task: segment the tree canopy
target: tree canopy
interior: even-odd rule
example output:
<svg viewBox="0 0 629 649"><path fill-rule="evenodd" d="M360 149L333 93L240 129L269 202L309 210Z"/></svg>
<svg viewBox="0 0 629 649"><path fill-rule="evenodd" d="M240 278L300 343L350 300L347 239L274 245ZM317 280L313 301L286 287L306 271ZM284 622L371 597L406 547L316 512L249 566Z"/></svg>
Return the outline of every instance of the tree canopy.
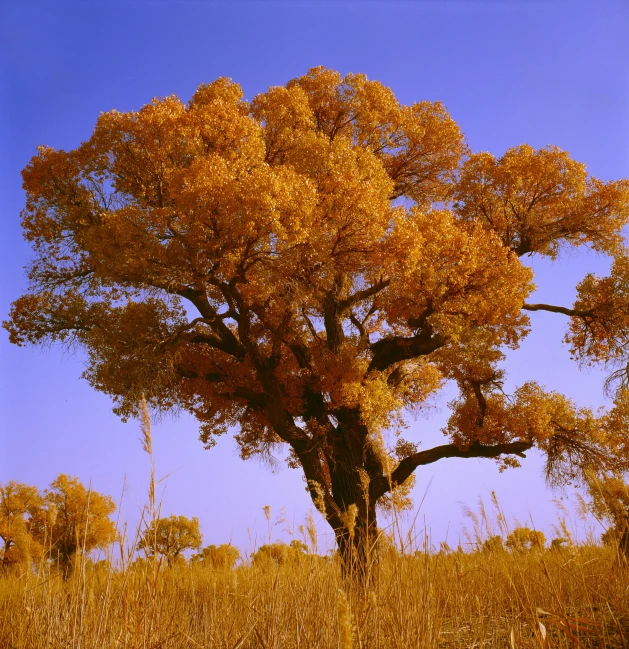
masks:
<svg viewBox="0 0 629 649"><path fill-rule="evenodd" d="M38 534L48 547L48 551L52 559L58 563L67 575L76 555L81 552L86 553L99 548L105 548L115 540L115 525L109 516L117 510L112 498L86 487L76 478L61 473L51 484L45 495L46 509L39 518L41 525Z"/></svg>
<svg viewBox="0 0 629 649"><path fill-rule="evenodd" d="M186 549L200 549L202 542L202 536L200 530L198 518L194 517L190 519L184 516L173 515L169 517L152 520L143 533L138 545L138 549L146 551L149 556L162 555L166 560L168 565L172 567Z"/></svg>
<svg viewBox="0 0 629 649"><path fill-rule="evenodd" d="M0 538L3 543L0 560L3 565L26 562L37 558L41 555L42 547L39 539L34 538L32 532L33 522L37 517L43 505L43 498L36 487L11 481L4 485L0 484Z"/></svg>
<svg viewBox="0 0 629 649"><path fill-rule="evenodd" d="M230 543L225 544L221 544L217 546L212 544L203 548L197 553L192 555L190 561L192 565L196 564L216 569L231 570L241 558L239 550Z"/></svg>
<svg viewBox="0 0 629 649"><path fill-rule="evenodd" d="M0 538L5 543L0 552L0 562L5 565L16 564L27 565L43 557L54 562L62 569L64 576L68 576L77 553L87 554L93 550L107 547L115 538L115 526L110 517L116 508L112 498L86 487L76 478L61 473L43 493L37 487L11 481L0 486Z"/></svg>
<svg viewBox="0 0 629 649"><path fill-rule="evenodd" d="M27 201L22 216L23 231L34 252L28 291L13 304L6 328L17 345L57 343L86 350L89 359L84 377L97 389L112 396L121 417L135 416L143 394L154 409L182 408L199 419L204 444L233 427L243 458L271 453L280 443L289 447L292 465L302 468L311 498L334 529L343 552L375 524L375 504L421 466L448 457L488 457L511 466L533 445L547 453L549 480L568 481L593 462L628 467L629 256L621 233L629 218L629 181L600 181L558 147L516 146L500 156L471 152L458 125L439 101L401 105L390 89L361 75L316 68L247 102L238 84L223 78L199 88L187 104L174 96L156 100L137 111L101 113L91 138L71 152L42 147L23 172ZM597 414L531 381L505 394L504 351L515 348L530 330L529 313L543 310L568 316L567 340L578 362L607 364L617 399L609 413ZM573 307L526 302L536 285L523 256L556 257L566 248L582 246L613 257L610 276L585 275ZM384 448L380 432L398 428L409 412L421 407L448 380L460 388L445 432L449 443L419 452L413 440L399 440L396 449Z"/></svg>
<svg viewBox="0 0 629 649"><path fill-rule="evenodd" d="M532 529L527 526L521 526L515 528L507 537L505 544L506 547L513 552L521 552L530 551L535 549L540 550L544 548L546 541L545 535L540 531Z"/></svg>
<svg viewBox="0 0 629 649"><path fill-rule="evenodd" d="M308 548L304 543L294 538L289 544L278 542L261 545L252 555L252 561L254 564L258 563L273 562L277 564L281 564L300 561L308 554Z"/></svg>

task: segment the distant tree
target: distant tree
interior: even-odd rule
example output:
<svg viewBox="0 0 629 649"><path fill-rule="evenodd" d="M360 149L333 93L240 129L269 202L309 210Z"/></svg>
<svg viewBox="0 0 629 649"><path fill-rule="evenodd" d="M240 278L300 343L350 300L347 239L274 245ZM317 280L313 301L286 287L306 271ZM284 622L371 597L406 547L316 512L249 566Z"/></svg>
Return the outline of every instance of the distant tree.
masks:
<svg viewBox="0 0 629 649"><path fill-rule="evenodd" d="M198 553L191 556L191 563L195 564L199 564L216 569L232 569L240 558L240 553L238 549L231 544L222 544L218 546L210 545L205 547Z"/></svg>
<svg viewBox="0 0 629 649"><path fill-rule="evenodd" d="M37 515L37 536L51 559L59 565L65 577L68 576L77 553L87 553L93 550L107 547L115 539L115 526L110 517L117 509L112 498L85 487L77 478L60 474L51 484L45 494L44 506Z"/></svg>
<svg viewBox="0 0 629 649"><path fill-rule="evenodd" d="M32 559L38 559L42 549L41 544L33 536L32 524L43 505L43 498L37 487L11 481L4 485L0 485L0 539L4 543L0 551L0 562L5 566L17 563L27 563Z"/></svg>
<svg viewBox="0 0 629 649"><path fill-rule="evenodd" d="M290 540L289 546L299 554L308 554L308 546L303 542L297 539Z"/></svg>
<svg viewBox="0 0 629 649"><path fill-rule="evenodd" d="M149 567L149 562L146 557L140 556L136 556L133 561L128 564L129 570L136 572L144 572L148 571Z"/></svg>
<svg viewBox="0 0 629 649"><path fill-rule="evenodd" d="M591 498L590 507L592 511L599 519L607 521L610 527L603 535L601 540L607 544L616 545L622 554L629 560L629 485L622 475L597 475L591 472L587 485Z"/></svg>
<svg viewBox="0 0 629 649"><path fill-rule="evenodd" d="M470 150L458 125L438 101L402 105L390 89L361 75L318 68L245 102L240 86L224 78L200 87L188 103L170 96L131 112L101 112L92 136L73 151L42 147L23 172L26 206L22 216L23 233L34 249L27 293L14 302L6 327L16 345L57 343L87 350L86 378L95 388L112 396L120 416L136 416L142 394L154 409L186 409L200 421L202 441L210 448L216 436L234 429L243 458L269 454L285 444L291 466L301 468L308 493L333 530L342 558L365 565L377 536L377 503L408 480L417 468L449 458L494 458L502 467L513 466L534 446L547 456L547 477L552 484L574 480L586 466L629 466L629 392L621 390L610 413L600 416L531 381L505 394L505 350L516 348L531 330L530 314L542 311L570 318L567 338L579 363L602 362L625 387L629 360L629 255L621 233L629 218L629 181L602 182L558 147L516 146L500 156ZM609 276L587 275L577 287L573 306L526 302L536 286L529 257L556 259L563 250L579 246L612 257ZM458 386L443 446L419 450L416 443L401 443L399 454L381 444L383 429L399 431L404 419L448 382Z"/></svg>
<svg viewBox="0 0 629 649"><path fill-rule="evenodd" d="M506 547L513 552L527 552L535 549L539 550L543 549L546 542L545 535L540 531L531 529L528 527L524 526L515 528L508 536L505 543Z"/></svg>
<svg viewBox="0 0 629 649"><path fill-rule="evenodd" d="M278 564L282 564L296 562L302 559L307 553L308 548L302 541L294 540L289 544L279 542L260 546L257 551L253 553L252 558L253 563L261 563L270 561Z"/></svg>
<svg viewBox="0 0 629 649"><path fill-rule="evenodd" d="M550 549L551 551L555 551L564 550L569 543L569 539L562 537L558 537L551 540Z"/></svg>
<svg viewBox="0 0 629 649"><path fill-rule="evenodd" d="M481 548L482 552L489 553L503 552L505 550L503 538L499 535L493 535L483 541Z"/></svg>
<svg viewBox="0 0 629 649"><path fill-rule="evenodd" d="M169 566L173 566L186 550L200 548L202 543L202 536L200 530L198 518L194 517L190 519L184 516L171 515L173 516L152 521L143 534L138 545L139 549L145 550L149 556L161 555L165 558Z"/></svg>

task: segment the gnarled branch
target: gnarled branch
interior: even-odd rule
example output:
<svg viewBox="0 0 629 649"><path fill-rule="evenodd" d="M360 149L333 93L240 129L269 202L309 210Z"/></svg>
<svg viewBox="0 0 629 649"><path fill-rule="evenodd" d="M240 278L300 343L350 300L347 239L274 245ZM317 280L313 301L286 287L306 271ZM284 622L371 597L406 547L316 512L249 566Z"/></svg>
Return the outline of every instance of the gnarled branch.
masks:
<svg viewBox="0 0 629 649"><path fill-rule="evenodd" d="M397 362L416 358L430 354L445 345L446 339L439 334L422 333L409 337L396 336L382 339L377 341L370 346L373 356L367 372L377 370L383 371Z"/></svg>
<svg viewBox="0 0 629 649"><path fill-rule="evenodd" d="M389 286L390 280L381 278L377 283L365 289L358 291L344 300L338 301L338 307L341 312L354 305L377 294Z"/></svg>
<svg viewBox="0 0 629 649"><path fill-rule="evenodd" d="M371 482L370 489L370 497L376 500L396 486L402 484L414 471L418 466L430 464L442 459L454 457L465 458L493 458L506 454L514 454L525 458L524 452L532 448L534 442L524 441L517 441L502 444L490 445L484 445L477 442L464 449L460 448L454 444L443 445L413 454L401 460L390 476L383 476Z"/></svg>

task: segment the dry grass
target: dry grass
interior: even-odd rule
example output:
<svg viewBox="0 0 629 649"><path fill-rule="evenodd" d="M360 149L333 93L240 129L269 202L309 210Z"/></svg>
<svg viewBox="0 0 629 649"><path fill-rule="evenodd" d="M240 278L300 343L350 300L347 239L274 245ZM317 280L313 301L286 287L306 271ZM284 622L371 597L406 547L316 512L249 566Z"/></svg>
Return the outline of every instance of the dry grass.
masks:
<svg viewBox="0 0 629 649"><path fill-rule="evenodd" d="M217 571L202 567L159 568L156 578L154 566L113 570L104 565L83 564L66 584L50 567L37 574L12 572L0 577L0 648L5 649L81 648L86 649L173 649L202 647L221 649L340 648L426 649L442 647L629 647L629 571L610 549L590 545L571 549L520 554L479 552L405 556L390 553L382 559L378 580L368 592L344 590L337 564L313 555L293 564L244 565L233 570Z"/></svg>
<svg viewBox="0 0 629 649"><path fill-rule="evenodd" d="M428 649L501 647L510 649L599 648L629 649L629 563L610 548L592 543L551 550L535 549L527 552L481 551L487 537L507 538L510 530L494 493L490 512L481 501L478 513L465 510L473 528L466 536L471 552L453 551L417 552L409 535L400 534L397 516L392 526L408 550L400 554L391 543L385 544L376 575L368 588L344 585L337 560L317 555L317 533L311 513L303 531L313 553L279 565L271 561L247 562L232 570L215 570L197 563L169 568L157 557L133 564L140 536L159 516L149 414L143 402L142 442L151 464L150 496L134 538L127 542L125 529L119 535L116 563L105 561L95 564L81 556L70 579L64 582L58 569L44 562L37 571L15 568L0 573L0 649ZM569 540L570 534L562 516L556 530ZM272 532L270 509L265 509L270 543Z"/></svg>

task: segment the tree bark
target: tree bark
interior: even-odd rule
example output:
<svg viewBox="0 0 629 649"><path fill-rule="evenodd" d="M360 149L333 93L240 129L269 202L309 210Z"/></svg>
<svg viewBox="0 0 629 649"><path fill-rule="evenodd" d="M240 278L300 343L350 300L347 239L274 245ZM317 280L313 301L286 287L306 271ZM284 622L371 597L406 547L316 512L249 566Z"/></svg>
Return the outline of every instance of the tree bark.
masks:
<svg viewBox="0 0 629 649"><path fill-rule="evenodd" d="M330 468L331 490L337 513L333 520L328 517L328 521L334 530L344 578L363 585L370 582L377 572L378 558L377 546L379 533L377 524L376 505L378 499L406 480L418 466L432 463L445 458L495 458L504 454L514 454L524 458L524 453L533 446L532 442L517 441L496 445L483 445L476 442L466 449L460 449L454 444L445 445L417 453L401 461L390 475L385 475L371 447L366 427L361 424L358 410L344 410L336 413L339 424L332 451L333 463ZM629 551L629 529L627 535L627 545Z"/></svg>
<svg viewBox="0 0 629 649"><path fill-rule="evenodd" d="M341 564L344 578L348 581L363 584L371 582L376 571L377 563L377 547L378 533L375 504L362 502L360 506L356 505L356 510L350 509L346 518L347 524L335 531L337 546L341 560Z"/></svg>
<svg viewBox="0 0 629 649"><path fill-rule="evenodd" d="M621 555L629 562L629 518L625 523L625 525L622 534L619 541L619 550Z"/></svg>
<svg viewBox="0 0 629 649"><path fill-rule="evenodd" d="M335 414L339 423L333 439L332 462L330 467L331 493L340 513L338 517L340 524L334 530L344 576L362 583L367 579L372 571L374 555L373 550L377 540L376 501L370 497L369 482L369 474L367 470L369 441L367 427L361 422L359 409L341 409Z"/></svg>

